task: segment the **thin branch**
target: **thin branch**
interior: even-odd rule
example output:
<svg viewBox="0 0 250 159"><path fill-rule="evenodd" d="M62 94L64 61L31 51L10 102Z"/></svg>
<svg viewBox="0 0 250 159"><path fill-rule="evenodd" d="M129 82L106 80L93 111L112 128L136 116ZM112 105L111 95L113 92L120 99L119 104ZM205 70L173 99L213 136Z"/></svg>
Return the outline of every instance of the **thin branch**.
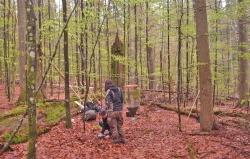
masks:
<svg viewBox="0 0 250 159"><path fill-rule="evenodd" d="M40 84L35 94L36 96L40 90L41 89L43 84L50 69L53 61L57 53L57 50L61 39L63 35L63 33L67 27L70 20L73 14L77 7L79 0L77 0L77 3L76 1L75 5L68 18L65 25L64 26L56 43L54 52L53 53L53 54L50 59L49 64L47 68Z"/></svg>

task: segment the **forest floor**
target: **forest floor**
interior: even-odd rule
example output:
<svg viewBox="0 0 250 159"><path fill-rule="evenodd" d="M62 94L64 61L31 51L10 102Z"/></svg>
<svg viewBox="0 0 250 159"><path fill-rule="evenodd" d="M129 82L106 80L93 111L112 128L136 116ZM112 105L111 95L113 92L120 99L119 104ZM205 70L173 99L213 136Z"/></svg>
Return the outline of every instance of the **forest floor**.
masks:
<svg viewBox="0 0 250 159"><path fill-rule="evenodd" d="M17 86L13 92L14 92L13 97L14 98L10 101L8 101L8 97L7 99L5 92L5 88L3 84L0 84L0 111L3 112L4 112L14 107L19 95L20 91L20 87Z"/></svg>
<svg viewBox="0 0 250 159"><path fill-rule="evenodd" d="M249 116L247 109L237 108L230 102L221 102L217 105L223 112L232 113L232 116L218 115L215 117L219 124L219 130L215 130L209 134L201 134L199 130L199 122L195 119L182 115L182 133L178 129L178 117L176 112L163 109L153 104L156 103L162 103L163 94L150 92L142 95L143 103L147 103L147 105L142 105L139 110L137 117L133 118L124 117L124 127L127 143L123 145L115 145L108 139L101 140L96 137L101 128L98 125L98 120L86 123L86 132L84 132L83 122L80 114L73 117L73 129L66 129L64 125L64 121L61 121L64 113L63 105L46 105L38 107L38 125L46 126L51 125L47 133L42 133L38 138L37 146L38 150L37 155L39 159L65 158L74 159L80 158L93 159L117 158L126 159L145 159L188 158L209 158L246 159L250 158L250 131ZM13 151L5 152L0 158L7 159L13 159L26 158L27 150L27 142L19 144L12 145ZM0 109L7 111L8 110L16 112L23 112L24 109L19 109L13 108L13 104L8 102L5 96L0 96L3 99L0 104ZM169 106L176 107L174 99ZM189 104L188 111L193 102L191 98ZM55 99L58 97L62 98L64 96L55 96L51 99ZM243 117L236 116L238 113L243 114ZM15 117L15 123L20 116L20 115ZM5 90L0 87L0 93ZM9 122L13 123L12 118ZM3 120L0 124L5 122Z"/></svg>
<svg viewBox="0 0 250 159"><path fill-rule="evenodd" d="M183 132L179 132L178 127L178 118L176 113L172 111L167 111L155 106L140 106L139 115L135 118L125 118L124 130L126 135L127 143L119 145L113 144L110 140L98 139L97 135L99 131L98 121L86 122L86 132L84 133L83 123L80 115L75 116L73 119L73 129L66 129L64 126L64 122L60 122L57 126L53 127L49 132L38 137L37 149L38 147L37 155L39 159L56 158L75 159L79 158L94 159L116 158L123 159L149 159L184 158L190 158L194 157L201 158L214 158L218 159L222 158L233 159L246 159L250 158L250 134L248 130L241 129L228 125L224 125L218 130L214 131L210 134L199 134L199 124L195 119L191 118L187 119L186 115L182 117L182 126ZM6 159L25 158L27 151L27 143L24 143L11 146L15 150L4 153L0 158Z"/></svg>

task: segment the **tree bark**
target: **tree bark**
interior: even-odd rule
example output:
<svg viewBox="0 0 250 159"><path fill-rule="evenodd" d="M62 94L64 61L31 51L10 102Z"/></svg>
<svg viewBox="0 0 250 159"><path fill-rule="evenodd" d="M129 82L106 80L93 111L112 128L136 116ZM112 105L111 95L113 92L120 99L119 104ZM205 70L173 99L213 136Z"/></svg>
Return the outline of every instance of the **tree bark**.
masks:
<svg viewBox="0 0 250 159"><path fill-rule="evenodd" d="M248 96L248 83L247 79L248 67L248 62L245 56L244 58L244 56L247 52L247 35L246 18L247 20L246 14L246 10L245 6L241 6L239 10L239 14L241 15L238 21L239 37L239 48L238 46L239 54L239 80L238 84L239 100L239 105L246 105ZM241 4L245 1L243 0L238 0L238 3Z"/></svg>
<svg viewBox="0 0 250 159"><path fill-rule="evenodd" d="M138 40L138 36L137 29L138 31L137 26L137 4L135 4L134 7L134 15L135 29L134 27L135 31L134 34L135 32L135 56L134 54L135 58L135 83L138 84L138 42L137 44Z"/></svg>
<svg viewBox="0 0 250 159"><path fill-rule="evenodd" d="M217 97L216 91L217 87L217 74L218 74L217 72L218 68L217 70L218 56L218 21L216 18L215 23L215 54L214 69L214 74L213 89L213 105L214 107L216 97ZM215 13L218 14L218 4L217 0L215 0Z"/></svg>
<svg viewBox="0 0 250 159"><path fill-rule="evenodd" d="M182 77L182 58L181 54L182 42L182 26L183 10L183 0L181 0L180 4L178 4L178 12L177 10L178 19L177 24L178 22L178 55L177 72L178 76L177 77L177 103L178 111L179 127L179 131L181 131L181 121L180 106L182 98L182 87L181 83Z"/></svg>
<svg viewBox="0 0 250 159"><path fill-rule="evenodd" d="M69 81L69 63L68 46L68 32L67 27L69 26L66 26L66 29L64 31L64 59L65 83L65 101L66 119L66 128L72 128L71 116L70 107L70 98ZM65 25L67 21L67 5L66 0L62 0L63 10L63 21Z"/></svg>
<svg viewBox="0 0 250 159"><path fill-rule="evenodd" d="M26 33L27 47L27 64L28 68L27 69L27 83L28 107L28 111L29 135L28 154L27 158L30 159L35 159L36 157L36 140L37 136L36 123L36 81L37 63L37 59L38 55L37 56L36 35L36 17L34 9L34 4L33 0L27 0L25 3L26 7L26 11L27 23L26 29L27 35Z"/></svg>
<svg viewBox="0 0 250 159"><path fill-rule="evenodd" d="M194 0L195 22L196 20L196 32L197 48L198 60L199 68L200 90L200 101L201 105L200 116L200 127L202 131L211 131L212 129L213 124L214 120L213 112L212 91L211 71L210 66L209 46L208 35L208 24L207 19L206 4L206 0Z"/></svg>
<svg viewBox="0 0 250 159"><path fill-rule="evenodd" d="M25 7L25 0L19 0L17 1L18 19L18 35L19 53L19 79L20 89L20 93L19 97L18 102L24 102L26 98L26 92L25 67L26 62L25 51L25 32L26 24Z"/></svg>
<svg viewBox="0 0 250 159"><path fill-rule="evenodd" d="M6 18L9 19L9 16L6 15L7 8L8 10L11 8L6 7L7 5L6 0L3 1L4 9L4 26L3 35L4 33L3 37L4 39L3 44L4 50L3 48L4 52L4 63L5 79L5 87L8 99L9 102L10 100L10 85L9 72L9 68L8 59L9 61L8 54L9 51L8 46L9 40L9 36L8 32L9 26L8 21L7 23Z"/></svg>
<svg viewBox="0 0 250 159"><path fill-rule="evenodd" d="M167 31L167 54L168 68L167 66L168 72L168 83L169 97L169 101L171 104L171 80L172 82L171 75L171 71L169 70L171 70L170 66L171 68L171 63L170 59L171 61L170 52L170 0L168 0L167 3L167 26L168 24Z"/></svg>
<svg viewBox="0 0 250 159"><path fill-rule="evenodd" d="M154 72L154 67L153 54L153 50L149 43L149 4L148 0L146 2L146 44L147 60L147 65L148 73L149 85L149 89L153 89L154 87L154 79L155 79L153 74Z"/></svg>

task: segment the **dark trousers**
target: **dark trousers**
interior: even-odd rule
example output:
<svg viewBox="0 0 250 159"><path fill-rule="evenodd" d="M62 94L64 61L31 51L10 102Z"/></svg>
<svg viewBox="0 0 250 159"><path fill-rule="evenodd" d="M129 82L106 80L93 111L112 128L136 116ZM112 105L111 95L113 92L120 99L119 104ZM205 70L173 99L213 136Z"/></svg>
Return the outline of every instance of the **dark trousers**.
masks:
<svg viewBox="0 0 250 159"><path fill-rule="evenodd" d="M113 141L124 141L124 133L122 128L123 122L123 116L121 111L114 111L116 112L111 112L109 115L109 120L108 120L111 130Z"/></svg>
<svg viewBox="0 0 250 159"><path fill-rule="evenodd" d="M103 135L105 131L108 130L110 135L111 135L111 132L110 127L107 121L107 119L103 119L103 120L99 122L99 124L101 127L102 128L101 132Z"/></svg>

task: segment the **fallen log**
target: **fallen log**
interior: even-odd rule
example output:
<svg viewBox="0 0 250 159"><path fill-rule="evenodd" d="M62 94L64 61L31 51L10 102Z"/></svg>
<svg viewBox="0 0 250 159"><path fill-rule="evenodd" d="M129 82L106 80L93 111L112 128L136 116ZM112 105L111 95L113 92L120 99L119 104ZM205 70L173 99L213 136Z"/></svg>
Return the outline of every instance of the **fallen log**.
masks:
<svg viewBox="0 0 250 159"><path fill-rule="evenodd" d="M191 111L191 113L186 109L182 109L181 107L180 112L180 114L183 115L189 116L194 118L198 120L199 120L199 116L197 114L196 115L194 110ZM165 105L158 103L152 103L149 105L154 105L166 110L168 110L178 112L177 108L172 106Z"/></svg>
<svg viewBox="0 0 250 159"><path fill-rule="evenodd" d="M148 91L153 92L160 92L169 93L169 91L167 90L162 90L148 89L144 89L141 91L150 92ZM175 91L171 91L170 93L177 93Z"/></svg>
<svg viewBox="0 0 250 159"><path fill-rule="evenodd" d="M214 111L214 115L219 116L236 117L242 118L248 120L250 119L250 115L248 114L247 114L240 112L226 112L218 108L215 108ZM149 105L155 105L164 109L170 110L172 111L176 111L177 113L177 108L176 108L172 106L167 105L159 103L153 103L155 102L147 103L141 102L142 104ZM199 110L193 109L191 111L191 108L181 108L181 112L183 115L187 115L185 114L191 112L191 114L199 114Z"/></svg>
<svg viewBox="0 0 250 159"><path fill-rule="evenodd" d="M52 103L55 102L64 102L66 100L62 99L46 99L45 102L49 102L47 103L52 102Z"/></svg>

